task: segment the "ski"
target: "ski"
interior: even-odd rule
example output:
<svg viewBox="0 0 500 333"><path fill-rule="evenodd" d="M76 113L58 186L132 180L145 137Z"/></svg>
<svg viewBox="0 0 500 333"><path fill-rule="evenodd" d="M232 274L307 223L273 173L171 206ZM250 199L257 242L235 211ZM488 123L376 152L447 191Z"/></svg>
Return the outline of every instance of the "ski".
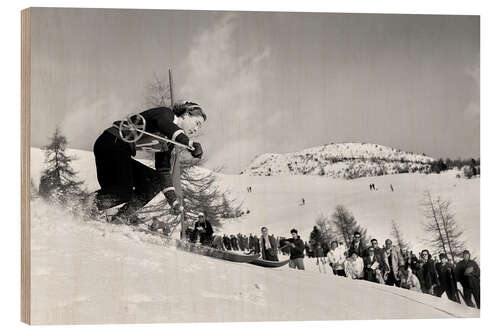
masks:
<svg viewBox="0 0 500 333"><path fill-rule="evenodd" d="M177 249L187 252L198 254L214 258L233 262L244 263L248 263L256 260L259 256L258 254L248 255L235 253L197 244L186 241L176 240L176 245Z"/></svg>

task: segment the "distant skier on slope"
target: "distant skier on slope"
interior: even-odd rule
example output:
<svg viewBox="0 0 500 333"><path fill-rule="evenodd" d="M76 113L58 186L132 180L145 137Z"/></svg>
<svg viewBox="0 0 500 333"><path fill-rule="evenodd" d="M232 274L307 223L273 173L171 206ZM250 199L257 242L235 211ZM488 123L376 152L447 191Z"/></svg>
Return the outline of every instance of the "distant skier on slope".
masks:
<svg viewBox="0 0 500 333"><path fill-rule="evenodd" d="M112 126L104 131L97 139L93 149L95 157L98 181L101 187L95 198L97 208L102 211L122 203L126 203L111 220L120 223L137 223L138 219L135 213L161 191L165 196L169 204L176 212L180 213L181 207L176 195L171 176L171 154L174 144L162 144L162 151L155 153L155 170L131 158L136 155L136 143L127 143L121 139L118 128ZM146 120L146 132L156 133L176 142L192 147L191 155L195 158L201 158L203 151L200 143L191 141L188 136L196 135L207 118L200 105L190 102L178 103L173 108L161 107L150 109L139 114Z"/></svg>

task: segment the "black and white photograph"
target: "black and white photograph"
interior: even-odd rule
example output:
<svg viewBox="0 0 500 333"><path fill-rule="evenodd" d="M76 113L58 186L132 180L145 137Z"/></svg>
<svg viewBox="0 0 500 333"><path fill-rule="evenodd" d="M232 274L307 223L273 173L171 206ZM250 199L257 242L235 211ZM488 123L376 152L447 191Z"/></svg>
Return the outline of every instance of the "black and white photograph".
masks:
<svg viewBox="0 0 500 333"><path fill-rule="evenodd" d="M480 17L476 15L437 15L192 10L45 8L23 10L23 199L23 321L34 325L357 320L397 319L480 318L480 204L481 155L480 144Z"/></svg>

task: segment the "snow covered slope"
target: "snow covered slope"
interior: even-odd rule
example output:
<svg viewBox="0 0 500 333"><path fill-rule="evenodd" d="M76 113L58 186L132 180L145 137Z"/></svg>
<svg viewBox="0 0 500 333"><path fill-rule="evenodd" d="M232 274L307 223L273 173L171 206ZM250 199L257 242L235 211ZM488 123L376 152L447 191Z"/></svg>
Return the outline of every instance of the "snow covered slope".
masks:
<svg viewBox="0 0 500 333"><path fill-rule="evenodd" d="M457 222L464 230L464 240L474 256L480 256L480 194L480 178L467 179L455 177L456 170L439 174L399 174L361 178L353 180L335 179L317 176L290 176L274 177L219 174L220 186L224 189L230 189L233 196L243 202L243 208L251 213L237 219L226 219L219 233L260 233L261 226L267 225L272 234L287 236L292 227L297 228L302 236L307 239L319 214L330 215L338 204L344 205L350 210L361 225L367 228L370 235L377 238L380 243L391 236L391 220L397 221L406 239L416 251L426 248L425 235L420 225L423 218L421 203L424 191L429 190L434 195L451 200ZM99 186L96 180L94 158L92 152L69 149L70 154L76 157L73 166L89 190L97 190ZM37 187L43 164L43 153L40 149L31 148L31 176ZM369 186L373 182L376 186L378 191L370 191ZM301 207L299 203L303 197L307 204ZM252 186L252 193L247 193L246 186ZM390 184L394 186L395 192L390 191Z"/></svg>
<svg viewBox="0 0 500 333"><path fill-rule="evenodd" d="M430 168L430 164L434 159L426 156L411 153L375 144L365 143L332 143L318 147L309 148L298 152L283 154L266 153L255 158L247 169L243 171L243 175L264 176L289 175L318 175L339 178L353 179L361 177L400 173L428 172Z"/></svg>
<svg viewBox="0 0 500 333"><path fill-rule="evenodd" d="M440 196L453 202L451 207L458 225L464 229L464 240L474 256L479 256L480 240L480 182L478 178L473 179L455 178L456 170L439 174L400 174L361 178L353 180L334 179L317 176L284 176L280 177L221 175L220 178L223 188L230 188L234 196L244 201L243 209L250 209L250 214L234 220L226 220L222 229L225 233L260 233L261 226L267 226L270 232L276 235L289 236L289 230L293 227L297 229L303 238L307 239L315 223L315 219L321 214L328 216L333 213L336 205L342 204L351 211L360 225L368 229L368 234L378 239L380 245L387 238L391 238L391 220L397 221L406 240L410 242L414 250L419 251L426 248L425 236L420 223L424 219L421 204L425 190L429 190L435 197ZM377 191L370 191L369 186L372 182L377 186ZM246 186L252 186L252 193L247 193ZM303 197L306 203L304 206L298 205ZM395 191L390 191L391 184Z"/></svg>
<svg viewBox="0 0 500 333"><path fill-rule="evenodd" d="M479 311L446 300L397 288L382 286L362 281L353 281L331 275L294 271L285 267L278 270L228 262L178 251L171 247L154 244L152 237L132 231L125 226L115 226L94 221L84 222L56 207L50 206L40 199L32 201L32 256L31 260L32 312L33 323L56 324L111 323L231 321L302 320L424 318L479 317Z"/></svg>

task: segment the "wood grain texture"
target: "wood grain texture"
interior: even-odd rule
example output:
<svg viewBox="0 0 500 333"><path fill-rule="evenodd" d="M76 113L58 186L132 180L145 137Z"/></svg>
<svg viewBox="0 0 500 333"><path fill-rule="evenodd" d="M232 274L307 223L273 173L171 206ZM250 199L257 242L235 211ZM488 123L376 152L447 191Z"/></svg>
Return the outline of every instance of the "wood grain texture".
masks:
<svg viewBox="0 0 500 333"><path fill-rule="evenodd" d="M21 321L28 324L31 323L31 253L30 216L30 97L31 75L31 48L30 44L31 40L30 21L30 8L21 11L21 89Z"/></svg>

